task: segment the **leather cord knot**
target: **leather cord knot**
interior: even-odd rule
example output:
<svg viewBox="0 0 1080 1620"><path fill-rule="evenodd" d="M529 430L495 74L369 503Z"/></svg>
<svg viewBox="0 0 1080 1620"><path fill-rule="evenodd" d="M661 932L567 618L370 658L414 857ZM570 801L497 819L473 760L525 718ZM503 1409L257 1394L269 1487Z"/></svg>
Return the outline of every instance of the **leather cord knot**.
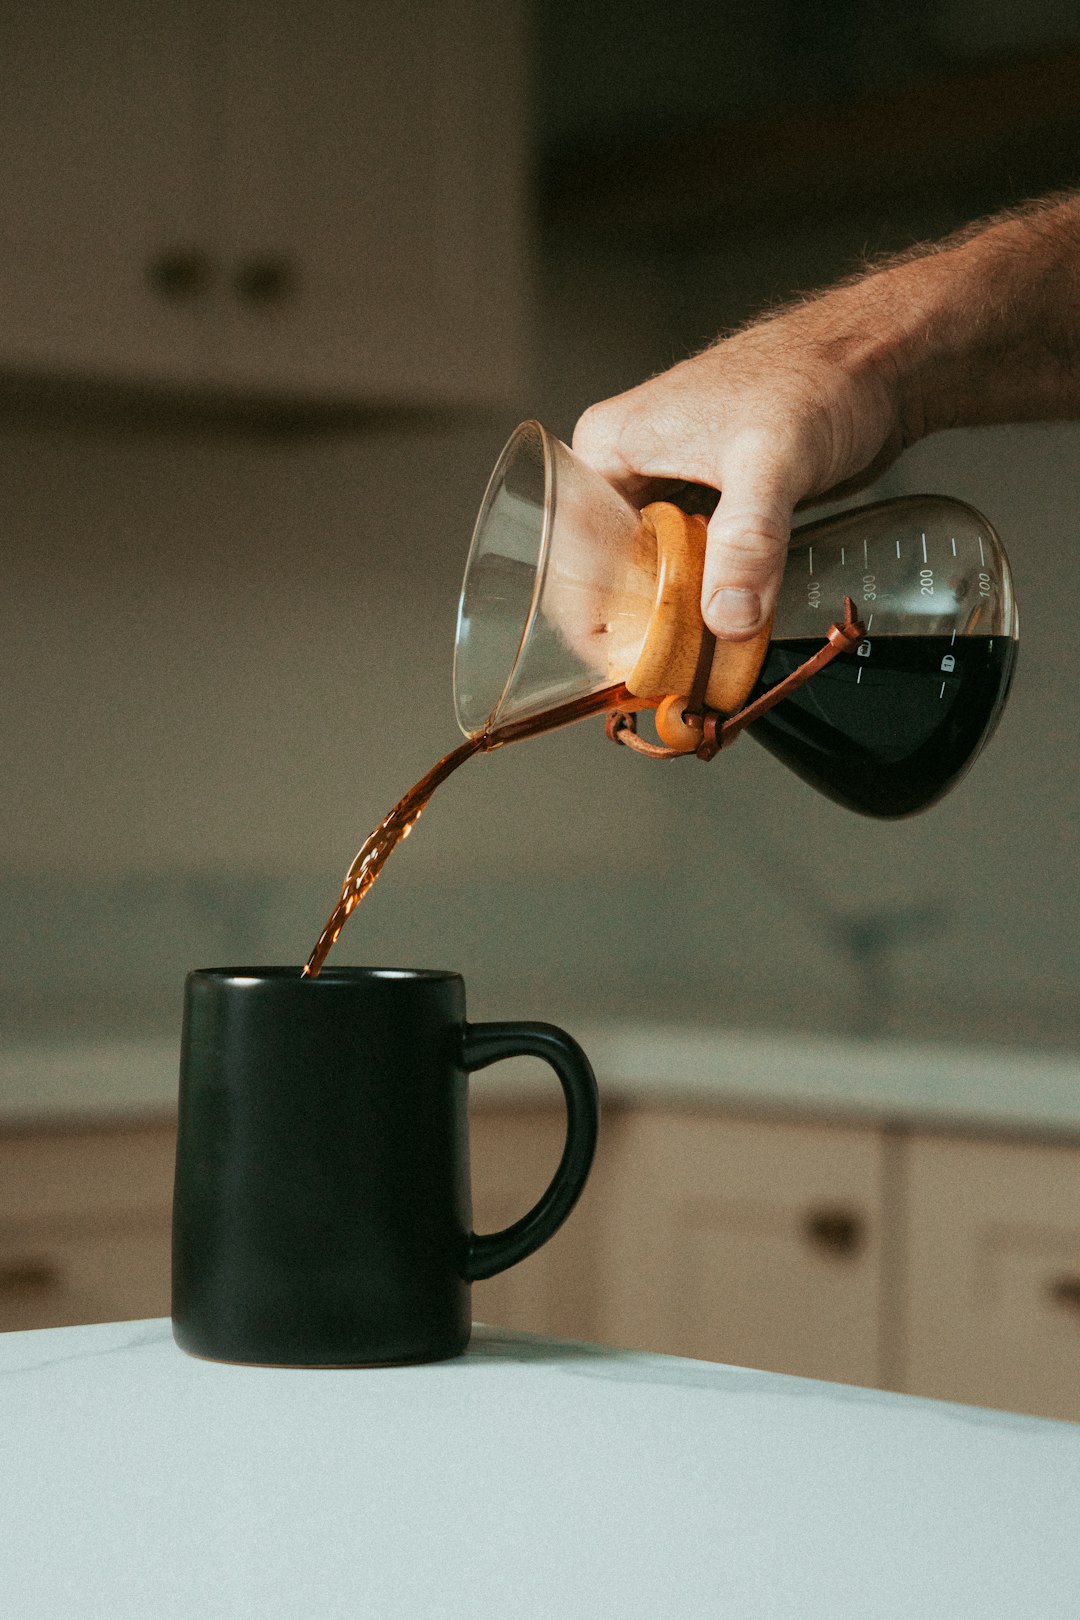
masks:
<svg viewBox="0 0 1080 1620"><path fill-rule="evenodd" d="M605 722L605 733L610 740L628 747L633 751L647 758L665 760L683 757L680 751L661 744L652 744L638 734L636 724L636 713L616 708L607 714Z"/></svg>
<svg viewBox="0 0 1080 1620"><path fill-rule="evenodd" d="M701 740L694 751L697 758L707 761L735 742L744 729L804 684L841 653L851 651L865 635L864 627L856 616L853 600L845 595L843 620L832 623L822 647L787 676L734 714L727 717L705 705L705 692L715 650L715 637L707 627L703 627L702 643L691 691L681 717L690 730L701 731ZM608 738L648 758L663 760L685 757L686 751L648 742L637 734L635 713L615 708L607 714L605 729Z"/></svg>

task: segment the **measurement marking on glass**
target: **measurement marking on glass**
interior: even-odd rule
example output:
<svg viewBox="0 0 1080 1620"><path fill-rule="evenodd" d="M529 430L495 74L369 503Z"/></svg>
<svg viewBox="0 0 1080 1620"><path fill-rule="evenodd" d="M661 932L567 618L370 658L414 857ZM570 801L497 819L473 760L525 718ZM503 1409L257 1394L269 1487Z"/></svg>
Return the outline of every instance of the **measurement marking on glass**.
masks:
<svg viewBox="0 0 1080 1620"><path fill-rule="evenodd" d="M813 575L813 549L812 545L808 548L809 562L809 573Z"/></svg>
<svg viewBox="0 0 1080 1620"><path fill-rule="evenodd" d="M927 562L927 547L926 534L922 533L921 537L922 543L922 554L924 563Z"/></svg>
<svg viewBox="0 0 1080 1620"><path fill-rule="evenodd" d="M989 640L988 652L992 654L993 644L993 640L992 636Z"/></svg>
<svg viewBox="0 0 1080 1620"><path fill-rule="evenodd" d="M864 553L864 565L868 566L868 562L867 547L868 543L866 539L864 539L863 547Z"/></svg>
<svg viewBox="0 0 1080 1620"><path fill-rule="evenodd" d="M861 666L860 666L857 673L857 684L860 684L863 671Z"/></svg>
<svg viewBox="0 0 1080 1620"><path fill-rule="evenodd" d="M950 645L955 644L956 635L957 633L955 628L952 633L950 641Z"/></svg>
<svg viewBox="0 0 1080 1620"><path fill-rule="evenodd" d="M896 553L898 560L900 557L900 542L898 539L896 542Z"/></svg>
<svg viewBox="0 0 1080 1620"><path fill-rule="evenodd" d="M951 537L951 543L952 555L955 557L957 554L957 549L955 537Z"/></svg>
<svg viewBox="0 0 1080 1620"><path fill-rule="evenodd" d="M868 635L871 627L874 615L875 614L871 613L867 621L866 626L866 631Z"/></svg>
<svg viewBox="0 0 1080 1620"><path fill-rule="evenodd" d="M845 548L841 546L841 565L844 566L845 564Z"/></svg>
<svg viewBox="0 0 1080 1620"><path fill-rule="evenodd" d="M939 701L944 695L946 687L946 684L943 680L939 693Z"/></svg>
<svg viewBox="0 0 1080 1620"><path fill-rule="evenodd" d="M979 542L980 560L981 564L985 565L984 547L982 538L980 535Z"/></svg>

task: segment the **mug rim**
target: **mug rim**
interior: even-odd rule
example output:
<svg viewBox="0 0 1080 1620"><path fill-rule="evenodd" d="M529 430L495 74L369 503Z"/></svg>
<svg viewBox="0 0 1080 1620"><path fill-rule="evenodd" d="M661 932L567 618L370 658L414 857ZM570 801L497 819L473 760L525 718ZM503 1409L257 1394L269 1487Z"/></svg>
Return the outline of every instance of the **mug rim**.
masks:
<svg viewBox="0 0 1080 1620"><path fill-rule="evenodd" d="M293 982L311 987L318 985L352 985L374 981L397 982L438 982L461 981L462 975L454 970L379 966L336 965L323 968L316 977L304 978L301 965L275 965L214 967L189 970L188 978L223 984L246 985Z"/></svg>

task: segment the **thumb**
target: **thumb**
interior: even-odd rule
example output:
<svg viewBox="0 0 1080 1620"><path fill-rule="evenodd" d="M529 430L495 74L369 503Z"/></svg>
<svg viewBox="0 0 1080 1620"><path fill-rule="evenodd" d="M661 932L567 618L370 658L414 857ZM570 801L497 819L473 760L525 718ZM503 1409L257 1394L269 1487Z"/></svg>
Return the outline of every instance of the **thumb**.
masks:
<svg viewBox="0 0 1080 1620"><path fill-rule="evenodd" d="M758 466L749 476L725 479L721 499L709 524L702 593L702 615L718 639L734 641L750 639L772 614L783 574L795 497L780 469L771 475Z"/></svg>

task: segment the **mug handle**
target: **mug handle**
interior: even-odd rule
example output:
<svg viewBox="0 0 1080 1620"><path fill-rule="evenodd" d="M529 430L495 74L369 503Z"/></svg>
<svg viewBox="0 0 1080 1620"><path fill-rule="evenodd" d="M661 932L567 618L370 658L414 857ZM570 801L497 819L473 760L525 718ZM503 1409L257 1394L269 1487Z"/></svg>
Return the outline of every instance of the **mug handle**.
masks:
<svg viewBox="0 0 1080 1620"><path fill-rule="evenodd" d="M560 1081L566 1102L567 1134L560 1162L545 1192L531 1210L504 1230L488 1234L470 1233L465 1266L466 1281L473 1282L493 1276L524 1259L551 1237L568 1216L583 1190L595 1153L599 1123L599 1097L594 1072L582 1048L564 1030L547 1023L526 1021L471 1024L465 1027L462 1054L463 1066L470 1074L501 1059L526 1055L541 1058L551 1066Z"/></svg>

